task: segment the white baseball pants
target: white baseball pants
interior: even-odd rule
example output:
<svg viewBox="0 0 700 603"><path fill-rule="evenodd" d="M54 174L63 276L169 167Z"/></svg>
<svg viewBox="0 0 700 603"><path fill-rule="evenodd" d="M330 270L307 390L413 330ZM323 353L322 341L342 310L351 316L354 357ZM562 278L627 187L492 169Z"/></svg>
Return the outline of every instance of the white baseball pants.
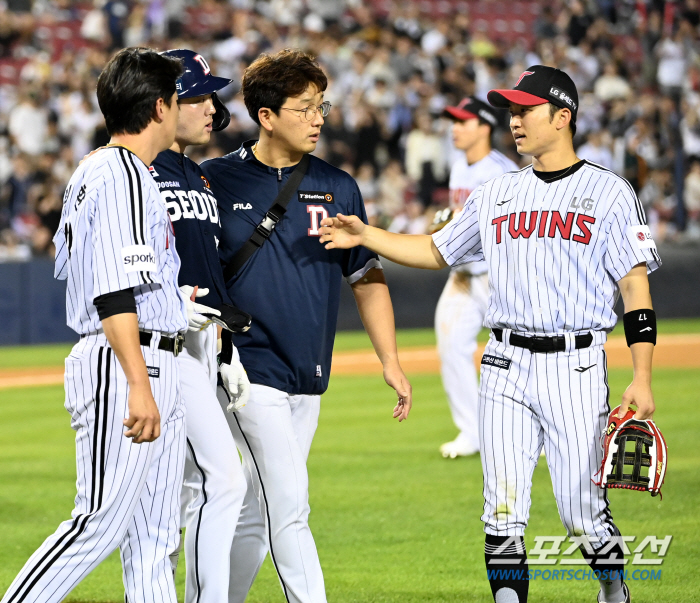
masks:
<svg viewBox="0 0 700 603"><path fill-rule="evenodd" d="M158 350L159 335L155 333L149 348L141 346L147 366L151 367L151 388L161 416L161 436L152 443L135 444L124 436L123 420L128 417L128 382L104 334L96 334L80 339L65 362L65 406L71 416L71 426L76 432L77 494L71 520L64 521L30 558L3 597L2 603L60 603L86 575L119 546L121 551L126 594L130 603L178 603L168 554L177 546L179 527L179 502L185 452L184 410L181 406L178 365L172 353Z"/></svg>
<svg viewBox="0 0 700 603"><path fill-rule="evenodd" d="M320 409L320 396L293 395L265 386L252 384L249 403L237 413L227 413L228 422L242 456L248 487L231 551L230 585L228 603L243 603L268 551L276 568L286 600L290 603L326 603L324 581L316 546L308 524L309 513L307 459L317 426ZM219 399L224 409L229 400L219 386Z"/></svg>
<svg viewBox="0 0 700 603"><path fill-rule="evenodd" d="M477 373L474 367L474 354L477 348L477 337L481 329L488 302L489 292L488 275L466 276L453 269L437 304L435 319L435 326L443 385L446 391L453 420L460 432L460 438L464 438L474 450L479 450L478 411L478 388Z"/></svg>
<svg viewBox="0 0 700 603"><path fill-rule="evenodd" d="M586 535L603 543L616 533L605 492L592 483L591 478L599 468L602 458L600 439L609 415L609 393L605 352L603 348L605 333L595 331L593 346L579 350L573 349L573 337L567 336L569 351L553 353L533 353L508 343L510 333L504 329L502 342L498 342L492 333L482 361L479 414L485 503L482 519L487 534L503 536L523 536L530 514L532 477L542 446L545 452L560 517L569 535Z"/></svg>
<svg viewBox="0 0 700 603"><path fill-rule="evenodd" d="M199 332L187 332L185 342L185 350L178 356L183 402L187 415L187 445L182 498L182 523L185 528L186 584L185 603L223 603L227 600L229 587L229 556L246 488L246 483L237 449L225 417L226 413L219 404L216 393L217 367L217 328L213 324Z"/></svg>

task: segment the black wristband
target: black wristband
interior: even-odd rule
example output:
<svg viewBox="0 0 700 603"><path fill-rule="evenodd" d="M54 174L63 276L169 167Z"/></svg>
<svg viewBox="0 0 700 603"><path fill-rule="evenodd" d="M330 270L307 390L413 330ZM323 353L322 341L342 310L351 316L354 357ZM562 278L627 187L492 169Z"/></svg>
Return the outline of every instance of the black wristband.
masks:
<svg viewBox="0 0 700 603"><path fill-rule="evenodd" d="M628 312L624 314L623 319L624 329L628 347L635 343L642 342L648 342L656 345L657 331L656 314L654 310L648 309L641 309Z"/></svg>
<svg viewBox="0 0 700 603"><path fill-rule="evenodd" d="M232 333L226 330L222 330L221 337L222 344L222 348L219 357L219 365L224 364L231 364L233 354L233 350Z"/></svg>

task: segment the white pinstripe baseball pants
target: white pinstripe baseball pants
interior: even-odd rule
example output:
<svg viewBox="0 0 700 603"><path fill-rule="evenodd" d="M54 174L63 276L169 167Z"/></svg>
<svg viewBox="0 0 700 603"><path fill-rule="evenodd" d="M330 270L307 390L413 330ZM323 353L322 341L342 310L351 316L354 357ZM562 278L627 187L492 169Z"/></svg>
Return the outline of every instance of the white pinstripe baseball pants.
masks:
<svg viewBox="0 0 700 603"><path fill-rule="evenodd" d="M156 441L139 445L124 437L123 419L128 417L128 385L124 374L104 335L96 334L80 339L65 362L66 408L71 415L71 426L76 432L77 494L71 520L64 521L29 559L3 597L2 603L60 603L86 575L119 546L121 550L125 590L130 603L177 603L169 554L178 543L180 493L185 452L184 412L181 406L177 363L172 353L157 350L159 336L155 334L149 348L141 346L147 366L152 367L151 387L161 415L161 435ZM135 540L139 543L139 555L133 555Z"/></svg>
<svg viewBox="0 0 700 603"><path fill-rule="evenodd" d="M523 536L530 510L532 478L540 451L544 447L560 517L569 535L597 537L602 544L616 533L604 491L593 484L591 478L600 466L602 455L600 436L606 424L609 410L606 358L603 346L605 334L595 333L597 339L590 348L554 353L532 353L525 349L496 341L492 333L484 356L504 360L486 364L482 359L479 413L485 503L482 518L487 534L503 536ZM509 332L503 331L503 342L508 341Z"/></svg>

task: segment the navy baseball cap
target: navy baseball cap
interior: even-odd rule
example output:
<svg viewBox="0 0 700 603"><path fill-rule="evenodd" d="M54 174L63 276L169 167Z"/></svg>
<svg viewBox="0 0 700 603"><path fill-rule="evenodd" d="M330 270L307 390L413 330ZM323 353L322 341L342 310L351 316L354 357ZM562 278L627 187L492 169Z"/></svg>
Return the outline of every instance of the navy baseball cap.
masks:
<svg viewBox="0 0 700 603"><path fill-rule="evenodd" d="M218 97L216 92L232 83L231 79L213 76L208 63L203 56L191 50L185 49L172 49L160 53L166 56L180 59L184 67L184 73L176 82L176 88L179 99L184 99L207 95L211 95L215 110L212 125L213 131L220 131L226 128L230 122L230 111Z"/></svg>
<svg viewBox="0 0 700 603"><path fill-rule="evenodd" d="M511 103L527 106L534 106L549 103L562 108L568 108L572 114L572 121L576 120L579 101L576 87L572 79L564 72L558 69L542 65L536 65L527 68L521 75L512 90L491 90L487 96L489 103L495 107L502 108L509 108Z"/></svg>
<svg viewBox="0 0 700 603"><path fill-rule="evenodd" d="M469 119L479 118L486 122L493 128L497 127L499 120L493 108L486 103L474 97L466 97L456 106L449 106L445 107L443 114L453 119L460 121L465 121Z"/></svg>
<svg viewBox="0 0 700 603"><path fill-rule="evenodd" d="M231 79L213 76L208 63L202 55L187 49L172 49L163 52L162 54L169 57L178 58L183 62L184 73L177 81L176 85L178 97L183 99L212 94L232 83Z"/></svg>

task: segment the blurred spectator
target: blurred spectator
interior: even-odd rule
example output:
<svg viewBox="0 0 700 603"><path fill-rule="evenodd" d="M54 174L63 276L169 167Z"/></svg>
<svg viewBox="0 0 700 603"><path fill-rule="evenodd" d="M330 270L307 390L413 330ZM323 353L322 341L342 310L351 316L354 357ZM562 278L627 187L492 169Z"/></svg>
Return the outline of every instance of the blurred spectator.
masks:
<svg viewBox="0 0 700 603"><path fill-rule="evenodd" d="M210 144L190 151L196 160L233 151L258 132L238 94L242 71L260 52L298 46L315 53L330 78L325 97L334 107L324 124L317 155L359 177L370 220L381 226L419 223L418 205L428 216L434 203L439 203L452 153L438 116L446 105L472 94L483 98L492 87L511 87L527 66L543 62L567 70L578 86L580 103L576 142L578 155L624 175L644 198L661 238L698 240L698 162L687 158L700 156L700 13L697 0L639 2L615 0L555 0L546 4L527 0L518 7L529 14L498 10L500 3L355 0L88 0L84 1L14 0L0 4L0 224L13 256L21 257L32 247L35 254L51 254L50 235L65 185L80 158L109 140L95 97L96 78L113 50L127 44L195 48L208 58L213 71L235 80L220 96L233 115L228 129L213 136ZM525 166L531 158L517 156L506 120L493 136L496 147ZM688 217L688 233L682 237L676 233L676 220L682 229L684 214Z"/></svg>
<svg viewBox="0 0 700 603"><path fill-rule="evenodd" d="M430 221L424 210L423 204L417 200L412 200L407 203L404 210L396 216L387 229L391 232L406 234L425 234Z"/></svg>
<svg viewBox="0 0 700 603"><path fill-rule="evenodd" d="M419 199L426 208L432 201L432 194L439 184L444 183L447 175L447 167L444 157L444 151L442 141L434 130L431 116L427 112L422 112L417 115L414 128L408 135L406 142L406 157L405 161L407 174L413 181L417 183Z"/></svg>
<svg viewBox="0 0 700 603"><path fill-rule="evenodd" d="M378 181L379 199L379 207L382 215L391 218L399 214L403 209L409 183L407 177L404 175L401 164L398 160L390 160L383 172Z"/></svg>
<svg viewBox="0 0 700 603"><path fill-rule="evenodd" d="M33 172L32 174L29 158L23 154L19 154L13 160L13 172L9 178L4 184L0 196L0 229L8 227L14 219L21 215L29 212L29 206L28 202L30 189L33 183Z"/></svg>
<svg viewBox="0 0 700 603"><path fill-rule="evenodd" d="M610 137L608 131L597 130L589 134L587 142L577 149L576 154L580 159L585 159L611 170L613 169L613 159L610 147Z"/></svg>
<svg viewBox="0 0 700 603"><path fill-rule="evenodd" d="M38 155L44 151L48 132L48 110L40 104L39 93L35 90L31 90L21 96L19 103L9 112L8 129L12 142L20 152L32 155Z"/></svg>
<svg viewBox="0 0 700 603"><path fill-rule="evenodd" d="M601 101L606 102L616 99L624 99L629 97L632 90L630 85L627 80L619 75L619 69L615 63L610 62L605 65L603 74L596 80L594 87L595 96Z"/></svg>
<svg viewBox="0 0 700 603"><path fill-rule="evenodd" d="M693 240L700 240L700 158L696 157L691 160L689 172L685 179L684 186L684 199L685 207L687 211L688 225L687 229L689 238Z"/></svg>
<svg viewBox="0 0 700 603"><path fill-rule="evenodd" d="M658 58L657 77L658 84L669 93L676 95L680 94L680 89L682 85L686 68L686 52L684 47L683 32L679 29L673 37L667 36L662 39L654 49L655 53Z"/></svg>
<svg viewBox="0 0 700 603"><path fill-rule="evenodd" d="M676 203L675 197L672 193L672 173L667 170L656 169L651 171L646 183L639 192L639 199L645 210L652 236L659 241L663 241L676 232L671 222L674 215Z"/></svg>
<svg viewBox="0 0 700 603"><path fill-rule="evenodd" d="M19 261L28 261L32 256L31 246L20 242L19 237L10 229L0 230L0 262Z"/></svg>
<svg viewBox="0 0 700 603"><path fill-rule="evenodd" d="M355 179L361 194L365 203L376 203L378 196L378 187L373 168L370 163L363 163L356 172Z"/></svg>
<svg viewBox="0 0 700 603"><path fill-rule="evenodd" d="M40 222L32 235L32 245L35 255L46 255L53 257L54 253L54 249L52 241L53 236L59 226L62 208L61 185L52 178L45 183L40 192L36 208L36 212L39 218Z"/></svg>

